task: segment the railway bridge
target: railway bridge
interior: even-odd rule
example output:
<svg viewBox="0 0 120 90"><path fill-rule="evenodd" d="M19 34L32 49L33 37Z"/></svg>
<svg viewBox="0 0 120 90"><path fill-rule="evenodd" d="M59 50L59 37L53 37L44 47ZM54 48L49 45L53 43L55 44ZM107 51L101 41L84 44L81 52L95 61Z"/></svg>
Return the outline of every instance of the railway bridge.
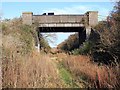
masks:
<svg viewBox="0 0 120 90"><path fill-rule="evenodd" d="M38 24L37 30L38 36L39 39L39 34L43 32L70 32L78 32L79 38L79 43L81 44L86 40L89 38L92 28L97 25L98 21L98 11L88 11L84 14L78 14L72 15L74 14L68 14L54 15L54 13L47 13L49 14L44 13L41 15L35 15L31 12L23 12L22 15L22 20L23 24L30 25L34 24ZM40 47L40 43L38 43L37 45L38 47L38 51Z"/></svg>

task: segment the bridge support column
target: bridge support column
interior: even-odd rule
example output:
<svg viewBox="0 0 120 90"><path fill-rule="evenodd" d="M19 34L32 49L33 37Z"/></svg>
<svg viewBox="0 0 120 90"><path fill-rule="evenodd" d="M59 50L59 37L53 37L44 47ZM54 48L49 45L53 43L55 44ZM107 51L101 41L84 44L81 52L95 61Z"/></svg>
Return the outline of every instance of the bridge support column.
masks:
<svg viewBox="0 0 120 90"><path fill-rule="evenodd" d="M91 32L91 27L89 26L84 28L86 29L86 40L88 40Z"/></svg>
<svg viewBox="0 0 120 90"><path fill-rule="evenodd" d="M80 32L78 32L79 38L79 47L82 45L86 38L86 31L87 30L84 29L80 30Z"/></svg>
<svg viewBox="0 0 120 90"><path fill-rule="evenodd" d="M39 42L37 48L38 52L40 52L40 45Z"/></svg>
<svg viewBox="0 0 120 90"><path fill-rule="evenodd" d="M36 30L37 33L36 38L37 36L36 45L37 51L40 52L40 39L39 35L40 37L39 32L40 34L39 29Z"/></svg>

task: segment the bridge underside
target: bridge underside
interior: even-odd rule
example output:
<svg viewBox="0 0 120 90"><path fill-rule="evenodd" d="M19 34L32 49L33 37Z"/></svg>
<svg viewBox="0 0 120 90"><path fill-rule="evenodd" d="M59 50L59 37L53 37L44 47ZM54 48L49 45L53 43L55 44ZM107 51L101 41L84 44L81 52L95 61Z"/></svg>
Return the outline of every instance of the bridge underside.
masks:
<svg viewBox="0 0 120 90"><path fill-rule="evenodd" d="M79 38L79 47L86 39L86 32L85 27L39 27L38 30L38 38L39 36L39 34L42 33L48 33L57 32L55 33L60 32L65 32L63 33L68 32L78 32ZM62 38L62 37L61 36L61 38ZM39 38L39 39L40 39L41 38Z"/></svg>
<svg viewBox="0 0 120 90"><path fill-rule="evenodd" d="M86 29L83 27L39 27L39 31L44 33L49 32L80 32L78 33L84 32L82 31Z"/></svg>

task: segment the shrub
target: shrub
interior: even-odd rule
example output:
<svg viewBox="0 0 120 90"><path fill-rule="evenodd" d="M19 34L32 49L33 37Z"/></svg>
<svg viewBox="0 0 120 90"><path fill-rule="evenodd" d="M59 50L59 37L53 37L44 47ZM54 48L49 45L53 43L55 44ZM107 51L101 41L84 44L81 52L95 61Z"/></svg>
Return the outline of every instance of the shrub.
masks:
<svg viewBox="0 0 120 90"><path fill-rule="evenodd" d="M3 36L2 36L4 41L3 44L3 45L5 48L5 49L9 48L9 50L11 50L15 52L18 52L24 55L25 54L29 53L33 48L34 38L33 36L34 30L31 26L26 25L22 25L21 20L21 18L16 18L11 20L10 20L6 22L7 21L3 21L2 26L3 32Z"/></svg>
<svg viewBox="0 0 120 90"><path fill-rule="evenodd" d="M90 53L90 52L92 48L92 43L89 41L85 41L87 42L84 42L82 46L78 49L74 49L72 52L74 55L85 54L85 55L89 53Z"/></svg>
<svg viewBox="0 0 120 90"><path fill-rule="evenodd" d="M24 48L24 49L26 53L31 51L33 47L33 45L34 41L33 43L34 38L32 34L32 32L35 32L33 31L32 30L31 26L25 25L21 25L20 30L20 35L21 33L20 40L25 43Z"/></svg>
<svg viewBox="0 0 120 90"><path fill-rule="evenodd" d="M94 47L93 47L91 56L93 57L94 61L97 61L101 63L107 64L111 64L118 65L116 64L120 63L120 37L119 39L120 35L120 1L118 2L117 2L115 6L113 11L111 13L107 18L107 21L105 21L99 22L97 26L96 25L96 30L99 34L100 36L99 43L95 43Z"/></svg>

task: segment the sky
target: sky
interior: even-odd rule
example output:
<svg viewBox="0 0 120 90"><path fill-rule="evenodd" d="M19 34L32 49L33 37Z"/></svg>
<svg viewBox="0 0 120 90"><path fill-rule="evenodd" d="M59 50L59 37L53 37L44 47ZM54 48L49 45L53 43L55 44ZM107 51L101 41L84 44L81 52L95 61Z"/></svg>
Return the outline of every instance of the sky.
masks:
<svg viewBox="0 0 120 90"><path fill-rule="evenodd" d="M54 12L56 14L83 14L87 12L88 11L98 11L99 15L98 16L99 22L100 20L104 20L106 19L106 15L107 17L113 9L113 6L116 4L112 2L2 2L2 8L0 8L0 14L2 15L2 19L7 19L5 18L10 19L14 18L18 17L17 18L21 16L22 14L22 12L33 12L34 15L39 14L39 15L44 13L44 12L48 13L46 12ZM56 39L54 44L52 43L49 44L51 45L49 46L54 47L63 41L68 38L69 35L74 33L74 32L72 33L56 33L57 37L57 39Z"/></svg>

